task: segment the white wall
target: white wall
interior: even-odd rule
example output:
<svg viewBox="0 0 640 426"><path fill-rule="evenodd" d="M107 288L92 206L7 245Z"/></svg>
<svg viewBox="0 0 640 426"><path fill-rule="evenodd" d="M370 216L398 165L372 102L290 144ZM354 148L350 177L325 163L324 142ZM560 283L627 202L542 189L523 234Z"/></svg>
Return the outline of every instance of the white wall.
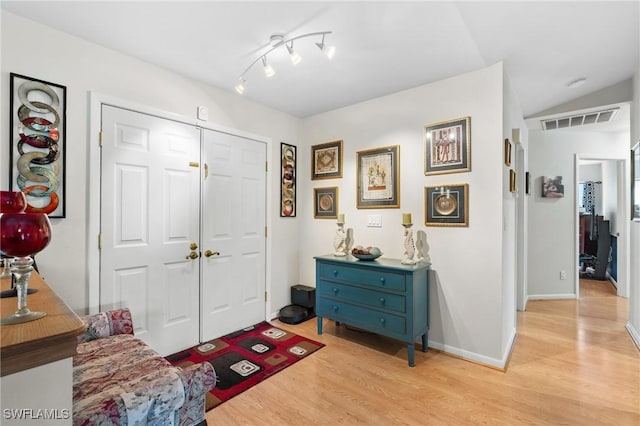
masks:
<svg viewBox="0 0 640 426"><path fill-rule="evenodd" d="M302 122L305 143L311 145L337 140L344 140L344 170L342 179L312 181L308 170L301 170L299 194L312 194L315 187L339 186L339 211L345 214L346 227L354 229L355 244L379 246L386 257L401 258L403 251L401 219L403 211L412 213L415 231L426 231L432 263L431 286L430 345L498 366L502 360L504 349L502 336L503 304L510 303L511 317L515 308L512 301L503 301L502 253L503 155L503 69L501 63L488 68L308 118ZM392 209L356 209L356 151L400 144L401 207ZM465 116L471 116L471 173L424 176L424 125ZM469 228L424 227L424 187L453 183L469 183ZM300 198L299 213L301 217L300 274L302 283L313 286L315 281L313 256L333 252L332 242L336 227L335 220L313 219L313 197ZM366 228L368 214L382 215L382 228ZM301 150L302 165L310 164L310 149Z"/></svg>
<svg viewBox="0 0 640 426"><path fill-rule="evenodd" d="M640 221L632 221L630 224L630 315L627 328L640 349ZM633 101L631 107L631 135L629 148L633 147L640 139L640 66L633 77Z"/></svg>
<svg viewBox="0 0 640 426"><path fill-rule="evenodd" d="M49 283L69 306L76 311L83 311L88 307L86 255L87 251L87 231L88 218L97 212L88 212L88 172L97 173L88 163L89 120L88 93L92 91L195 119L196 107L201 104L209 108L209 122L272 138L271 166L276 174L279 166L280 141L298 145L300 120L288 115L245 100L236 94L217 89L55 30L6 12L2 11L1 22L1 99L8 100L10 71L67 86L67 105L66 186L67 218L52 219L53 235L51 244L37 257L40 270ZM298 281L298 249L291 241L298 241L298 218L283 219L279 217L278 202L274 202L270 213L273 218L269 235L273 246L271 268L271 312L289 303L289 287ZM0 187L8 189L8 147L0 150ZM9 137L8 114L2 114L2 136ZM279 179L273 178L272 183L274 198L279 196Z"/></svg>
<svg viewBox="0 0 640 426"><path fill-rule="evenodd" d="M530 298L547 297L570 297L575 295L576 247L576 220L574 206L576 184L574 167L576 154L594 157L628 159L628 146L625 138L618 134L560 129L551 131L529 130L529 168L532 178L532 195L529 201L529 247L528 292ZM543 198L541 194L542 176L558 176L562 176L565 190L565 198ZM563 281L559 275L561 270L566 271L567 278Z"/></svg>

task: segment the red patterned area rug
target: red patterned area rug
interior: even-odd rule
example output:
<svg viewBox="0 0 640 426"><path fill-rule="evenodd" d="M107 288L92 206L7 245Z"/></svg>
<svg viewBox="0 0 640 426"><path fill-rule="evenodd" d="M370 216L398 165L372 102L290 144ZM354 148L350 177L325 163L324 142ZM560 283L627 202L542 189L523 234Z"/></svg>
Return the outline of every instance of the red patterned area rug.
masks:
<svg viewBox="0 0 640 426"><path fill-rule="evenodd" d="M169 362L180 367L184 367L205 361L211 363L215 369L218 380L215 388L208 392L206 400L206 410L209 410L226 401L309 355L326 345L276 327L266 322L263 322L166 357Z"/></svg>

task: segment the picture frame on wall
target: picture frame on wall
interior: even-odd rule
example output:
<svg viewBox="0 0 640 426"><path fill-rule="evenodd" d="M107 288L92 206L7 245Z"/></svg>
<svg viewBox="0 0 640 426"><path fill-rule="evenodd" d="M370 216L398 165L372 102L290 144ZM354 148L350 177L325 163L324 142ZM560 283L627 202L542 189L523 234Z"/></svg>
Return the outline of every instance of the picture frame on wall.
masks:
<svg viewBox="0 0 640 426"><path fill-rule="evenodd" d="M504 140L504 164L509 167L511 166L511 151L512 149L511 144L508 138Z"/></svg>
<svg viewBox="0 0 640 426"><path fill-rule="evenodd" d="M429 175L466 172L471 171L471 121L470 117L461 118L425 125L425 169L424 174Z"/></svg>
<svg viewBox="0 0 640 426"><path fill-rule="evenodd" d="M67 148L66 133L66 86L10 72L10 141L11 145L9 153L10 163L10 172L9 189L22 191L26 196L27 206L26 212L45 213L51 218L64 218L66 214L66 152Z"/></svg>
<svg viewBox="0 0 640 426"><path fill-rule="evenodd" d="M311 176L312 180L328 179L337 178L342 178L343 158L343 141L341 140L311 146Z"/></svg>
<svg viewBox="0 0 640 426"><path fill-rule="evenodd" d="M296 146L281 142L281 192L280 215L282 217L296 217L296 160L297 149Z"/></svg>
<svg viewBox="0 0 640 426"><path fill-rule="evenodd" d="M516 173L513 169L509 169L509 189L511 193L513 193L517 192L517 186Z"/></svg>
<svg viewBox="0 0 640 426"><path fill-rule="evenodd" d="M337 219L338 209L338 186L334 187L314 188L314 218L321 219Z"/></svg>
<svg viewBox="0 0 640 426"><path fill-rule="evenodd" d="M564 186L562 182L562 176L543 176L542 181L542 197L549 198L564 198Z"/></svg>
<svg viewBox="0 0 640 426"><path fill-rule="evenodd" d="M469 223L469 207L468 203L469 195L469 184L449 184L451 185L431 186L425 187L425 226L458 227L468 227Z"/></svg>
<svg viewBox="0 0 640 426"><path fill-rule="evenodd" d="M399 208L400 204L400 178L399 145L396 145L356 152L357 174L357 209L384 208Z"/></svg>

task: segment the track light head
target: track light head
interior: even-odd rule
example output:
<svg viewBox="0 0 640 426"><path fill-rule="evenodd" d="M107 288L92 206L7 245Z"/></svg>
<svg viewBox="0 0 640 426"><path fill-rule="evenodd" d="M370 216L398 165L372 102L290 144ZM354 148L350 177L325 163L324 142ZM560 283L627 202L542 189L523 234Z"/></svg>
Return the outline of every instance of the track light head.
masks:
<svg viewBox="0 0 640 426"><path fill-rule="evenodd" d="M242 77L241 77L235 87L235 90L241 95L244 93L245 89L246 80Z"/></svg>
<svg viewBox="0 0 640 426"><path fill-rule="evenodd" d="M295 65L299 64L302 60L302 58L297 52L293 50L293 40L290 45L287 44L286 46L290 56L292 64Z"/></svg>
<svg viewBox="0 0 640 426"><path fill-rule="evenodd" d="M335 50L336 50L335 46L330 46L326 45L324 40L325 36L325 34L322 35L322 40L320 43L316 43L316 44L321 51L328 57L326 58L332 59L335 54Z"/></svg>
<svg viewBox="0 0 640 426"><path fill-rule="evenodd" d="M265 76L268 77L272 77L274 74L275 76L275 71L271 66L271 65L266 62L266 56L262 56L262 61L264 69Z"/></svg>

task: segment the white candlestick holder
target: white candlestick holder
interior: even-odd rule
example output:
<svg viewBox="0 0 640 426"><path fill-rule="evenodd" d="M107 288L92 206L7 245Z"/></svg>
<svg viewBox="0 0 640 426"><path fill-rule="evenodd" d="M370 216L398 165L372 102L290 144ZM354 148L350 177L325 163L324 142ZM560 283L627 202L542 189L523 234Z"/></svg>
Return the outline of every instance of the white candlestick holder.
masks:
<svg viewBox="0 0 640 426"><path fill-rule="evenodd" d="M416 251L415 244L413 237L412 224L403 224L404 230L404 251L403 258L401 261L402 264L416 264L417 260L415 259L415 255Z"/></svg>
<svg viewBox="0 0 640 426"><path fill-rule="evenodd" d="M337 227L336 232L334 239L334 256L340 256L338 257L346 256L347 254L346 234L344 228L344 223L337 223Z"/></svg>

